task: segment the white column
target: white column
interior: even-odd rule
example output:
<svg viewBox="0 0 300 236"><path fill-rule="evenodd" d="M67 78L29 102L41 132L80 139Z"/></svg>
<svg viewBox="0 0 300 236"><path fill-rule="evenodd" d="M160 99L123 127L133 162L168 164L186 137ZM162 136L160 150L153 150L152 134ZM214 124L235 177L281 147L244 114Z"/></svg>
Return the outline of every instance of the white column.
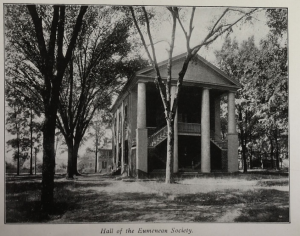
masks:
<svg viewBox="0 0 300 236"><path fill-rule="evenodd" d="M115 154L116 156L115 149L115 144L116 146L115 137L115 113L113 116L113 120L111 129L112 135L112 152L113 158Z"/></svg>
<svg viewBox="0 0 300 236"><path fill-rule="evenodd" d="M215 110L215 127L214 125L215 129L215 140L220 140L221 134L221 129L220 112L220 96L216 96L214 100Z"/></svg>
<svg viewBox="0 0 300 236"><path fill-rule="evenodd" d="M124 168L124 155L125 151L124 144L125 139L124 124L124 102L123 100L121 107L121 169L123 174Z"/></svg>
<svg viewBox="0 0 300 236"><path fill-rule="evenodd" d="M141 128L143 129L146 128L146 84L144 83L138 83L137 100L137 127L138 129Z"/></svg>
<svg viewBox="0 0 300 236"><path fill-rule="evenodd" d="M236 131L235 109L235 93L233 92L229 92L228 95L228 132L227 136L228 142L228 159L227 166L228 172L234 172L238 171L238 135Z"/></svg>
<svg viewBox="0 0 300 236"><path fill-rule="evenodd" d="M211 171L210 160L210 119L209 98L209 89L207 88L203 88L202 95L201 117L201 172L205 173L209 173Z"/></svg>
<svg viewBox="0 0 300 236"><path fill-rule="evenodd" d="M174 152L173 150L174 157L173 172L176 173L178 172L178 108L177 108L174 120ZM172 107L174 99L177 86L172 86L171 89L171 107Z"/></svg>
<svg viewBox="0 0 300 236"><path fill-rule="evenodd" d="M229 92L228 95L228 133L236 133L236 129L235 112L235 93L233 92Z"/></svg>
<svg viewBox="0 0 300 236"><path fill-rule="evenodd" d="M116 112L116 118L117 116L116 123L117 121L116 126L116 158L115 167L118 167L119 155L119 127L120 129L119 124L119 109L117 109Z"/></svg>
<svg viewBox="0 0 300 236"><path fill-rule="evenodd" d="M146 84L144 83L138 83L137 96L137 121L136 140L137 144L136 145L137 149L136 165L138 178L142 175L148 172L148 134L146 126Z"/></svg>

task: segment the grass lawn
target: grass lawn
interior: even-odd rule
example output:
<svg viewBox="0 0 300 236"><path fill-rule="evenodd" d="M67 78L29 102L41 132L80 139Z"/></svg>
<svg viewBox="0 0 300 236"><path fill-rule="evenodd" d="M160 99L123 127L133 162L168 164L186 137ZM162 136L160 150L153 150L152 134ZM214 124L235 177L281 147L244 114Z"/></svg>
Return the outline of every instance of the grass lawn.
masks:
<svg viewBox="0 0 300 236"><path fill-rule="evenodd" d="M217 177L207 176L193 178L177 179L175 184L167 185L160 180L141 181L131 180L117 180L113 178L99 175L91 175L81 176L75 181L67 180L62 176L56 176L55 183L55 205L53 209L53 214L46 218L42 217L39 212L40 205L41 176L32 177L24 175L20 177L12 176L6 176L6 223L15 223L40 222L46 223L91 222L289 222L289 188L288 177L275 175L255 174L240 174L232 176L221 176Z"/></svg>

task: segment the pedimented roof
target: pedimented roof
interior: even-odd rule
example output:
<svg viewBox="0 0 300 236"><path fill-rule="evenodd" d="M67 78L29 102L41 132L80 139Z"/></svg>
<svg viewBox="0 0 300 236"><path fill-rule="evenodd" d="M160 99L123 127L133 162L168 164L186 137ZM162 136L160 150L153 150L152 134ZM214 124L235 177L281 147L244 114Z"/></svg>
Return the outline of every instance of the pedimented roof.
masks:
<svg viewBox="0 0 300 236"><path fill-rule="evenodd" d="M187 84L203 87L209 87L224 90L231 90L235 91L241 87L241 84L236 80L230 77L222 71L199 55L196 55L194 59L190 62L188 68L184 77L183 84L189 85ZM111 109L113 111L117 108L119 103L123 100L126 95L130 90L139 80L148 81L155 81L153 80L156 76L156 73L152 66L142 69L137 72L135 77L131 78L125 85ZM174 84L178 78L177 76L181 70L184 60L187 54L185 53L179 55L172 58L172 80ZM168 60L165 60L157 64L160 70L161 76L163 80L167 78L167 68Z"/></svg>
<svg viewBox="0 0 300 236"><path fill-rule="evenodd" d="M206 60L202 56L196 55L194 60L189 63L188 69L184 77L184 81L211 83L222 85L237 86L238 88L242 85L238 81L230 77L215 66ZM172 72L172 76L174 80L178 78L176 77L181 70L183 62L186 56L186 52L177 56L173 57ZM155 77L156 73L153 67L147 67L137 72L137 75L142 75L146 76ZM167 66L168 60L157 63L160 69L160 73L163 78L167 77Z"/></svg>

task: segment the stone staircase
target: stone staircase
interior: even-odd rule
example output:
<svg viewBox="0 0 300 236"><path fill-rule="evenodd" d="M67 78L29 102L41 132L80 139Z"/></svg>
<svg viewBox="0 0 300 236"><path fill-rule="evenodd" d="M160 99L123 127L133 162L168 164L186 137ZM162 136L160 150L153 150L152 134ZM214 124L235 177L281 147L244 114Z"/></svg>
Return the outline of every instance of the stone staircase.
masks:
<svg viewBox="0 0 300 236"><path fill-rule="evenodd" d="M219 136L216 140L216 136L217 136L212 130L210 136L211 137L211 141L219 148L222 150L227 150L228 147L227 140L222 140Z"/></svg>
<svg viewBox="0 0 300 236"><path fill-rule="evenodd" d="M148 138L148 145L151 149L152 146L153 148L155 147L162 142L167 138L167 126L165 126L153 134Z"/></svg>

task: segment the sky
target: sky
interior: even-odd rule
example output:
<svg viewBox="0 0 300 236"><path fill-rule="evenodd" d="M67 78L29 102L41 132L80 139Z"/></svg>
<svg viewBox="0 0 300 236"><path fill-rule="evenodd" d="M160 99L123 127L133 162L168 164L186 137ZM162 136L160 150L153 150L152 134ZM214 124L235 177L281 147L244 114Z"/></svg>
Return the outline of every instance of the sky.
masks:
<svg viewBox="0 0 300 236"><path fill-rule="evenodd" d="M240 43L245 40L254 35L256 44L258 45L260 40L266 36L269 31L269 29L266 23L265 10L260 10L253 15L252 23L238 24L234 27L232 32L229 37L234 38ZM226 8L212 7L209 8L205 7L198 7L195 12L193 24L194 28L191 39L191 46L194 46L202 42L208 31L208 27L212 25L219 17ZM169 18L169 14L164 7L156 7L165 21L160 21L153 26L153 24L151 30L155 42L162 40L170 41L172 24ZM199 52L200 55L213 64L215 60L214 51L220 49L225 40L225 36L219 38L207 48L202 48ZM178 24L176 29L175 44L173 55L175 56L182 53L186 52L186 40L182 30ZM157 58L160 61L167 59L168 54L166 49L170 46L165 42L160 42L155 45ZM183 23L186 30L188 25L191 14L191 8L185 8L181 16L183 16ZM233 22L240 16L235 13L228 15L228 22ZM243 11L248 11L250 10L244 7ZM144 57L146 58L147 54L143 52Z"/></svg>
<svg viewBox="0 0 300 236"><path fill-rule="evenodd" d="M235 39L240 43L245 40L254 35L256 44L258 45L260 40L266 36L269 31L266 21L265 12L263 11L258 11L253 16L252 24L248 23L241 25L240 24L234 27L230 37ZM191 40L191 46L195 46L197 43L201 42L208 32L208 27L221 15L225 8L219 8L213 7L209 8L205 7L200 7L196 9L193 24L194 28ZM155 11L158 12L159 18L160 20L153 25L151 25L151 31L155 42L162 40L170 40L171 30L172 26L168 11L166 11L164 7L155 7ZM221 37L214 42L207 48L202 48L199 52L200 55L213 64L215 61L214 51L219 50L224 42L225 37ZM173 56L186 52L185 37L179 25L177 25L175 44ZM168 43L164 42L156 43L155 45L157 60L160 61L167 59L168 53L167 54ZM191 8L186 8L180 13L183 17L183 23L185 27L187 27L191 13ZM83 155L87 147L92 145L92 140L88 140L79 150L79 155ZM62 162L67 160L67 153L66 152L57 158L57 162ZM233 14L228 17L229 23L239 17L235 14ZM11 154L6 152L6 160L11 162ZM141 50L141 54L146 58L146 54L144 50ZM11 137L6 131L6 141ZM42 156L42 152L41 151L37 156L40 160ZM243 10L247 11L250 9L245 9ZM146 43L149 43L148 39Z"/></svg>

